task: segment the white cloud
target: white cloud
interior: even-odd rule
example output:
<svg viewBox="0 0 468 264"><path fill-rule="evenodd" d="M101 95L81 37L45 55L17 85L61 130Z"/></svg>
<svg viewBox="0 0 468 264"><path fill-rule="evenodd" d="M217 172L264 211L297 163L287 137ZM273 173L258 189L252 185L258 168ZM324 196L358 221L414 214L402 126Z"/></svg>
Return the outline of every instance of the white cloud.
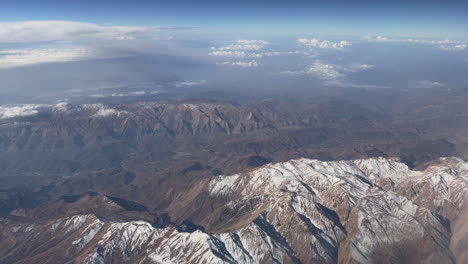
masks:
<svg viewBox="0 0 468 264"><path fill-rule="evenodd" d="M297 51L265 51L264 46L270 44L268 41L260 40L238 40L233 44L229 45L220 47L211 47L211 51L207 55L222 57L240 59L258 59L268 57L283 55L297 54L303 52ZM216 65L226 65L242 67L257 67L261 64L255 60L249 61L231 61L217 62Z"/></svg>
<svg viewBox="0 0 468 264"><path fill-rule="evenodd" d="M453 41L447 40L436 40L424 39L404 38L394 38L386 36L375 36L369 35L365 37L370 41L394 42L406 42L413 43L432 44L447 44L454 43Z"/></svg>
<svg viewBox="0 0 468 264"><path fill-rule="evenodd" d="M441 88L446 87L446 84L440 83L440 82L425 80L421 81L419 81L414 83L412 86L414 88Z"/></svg>
<svg viewBox="0 0 468 264"><path fill-rule="evenodd" d="M259 58L263 57L263 54L261 53L250 53L248 52L235 50L235 51L216 50L211 52L210 51L209 55L216 56L228 57L239 58Z"/></svg>
<svg viewBox="0 0 468 264"><path fill-rule="evenodd" d="M214 51L259 51L263 49L265 44L266 45L270 43L269 42L261 40L238 40L233 44L228 45L226 46L216 47L212 47L210 48Z"/></svg>
<svg viewBox="0 0 468 264"><path fill-rule="evenodd" d="M307 71L307 73L315 75L321 79L329 81L332 81L344 78L345 76L344 74L340 72L340 66L330 64L326 64L319 61L316 61Z"/></svg>
<svg viewBox="0 0 468 264"><path fill-rule="evenodd" d="M375 67L375 65L361 64L352 64L348 66L344 66L329 64L324 63L320 61L317 61L309 68L307 72L311 74L314 74L320 77L320 78L329 80L333 79L337 79L345 77L345 73L348 72L354 73L356 72L363 71L371 69Z"/></svg>
<svg viewBox="0 0 468 264"><path fill-rule="evenodd" d="M375 67L375 65L363 64L352 64L345 66L338 65L325 63L321 61L316 61L308 69L301 71L286 71L280 72L284 74L301 75L313 75L322 80L322 84L328 86L346 87L363 88L367 89L374 88L389 88L384 86L369 85L363 84L356 84L349 81L346 74L353 73L368 70Z"/></svg>
<svg viewBox="0 0 468 264"><path fill-rule="evenodd" d="M305 71L297 71L285 70L287 71L282 71L279 73L283 74L294 75L298 75L305 74Z"/></svg>
<svg viewBox="0 0 468 264"><path fill-rule="evenodd" d="M251 61L245 62L244 61L226 62L216 63L219 65L227 65L231 66L246 67L250 68L255 67L257 67L261 64L254 60Z"/></svg>
<svg viewBox="0 0 468 264"><path fill-rule="evenodd" d="M466 49L468 46L468 42L449 40L448 39L442 40L419 39L409 38L394 38L383 36L373 36L369 35L365 37L370 41L387 42L402 42L407 43L422 44L439 45L439 48L443 50L454 51L458 51Z"/></svg>
<svg viewBox="0 0 468 264"><path fill-rule="evenodd" d="M389 41L390 39L388 37L382 36L377 36L376 39L378 41Z"/></svg>
<svg viewBox="0 0 468 264"><path fill-rule="evenodd" d="M257 51L262 49L263 47L262 45L252 44L230 44L232 45L222 46L224 47L213 48L211 49L218 50L222 50L220 51L227 50L253 50Z"/></svg>
<svg viewBox="0 0 468 264"><path fill-rule="evenodd" d="M273 51L269 52L264 52L262 55L271 57L272 56L286 55L299 54L303 54L303 52L299 51Z"/></svg>
<svg viewBox="0 0 468 264"><path fill-rule="evenodd" d="M210 51L209 55L214 56L226 57L239 58L259 58L276 56L285 55L299 54L303 52L297 51L278 51L256 52L248 52L236 50L234 51L216 50L211 52Z"/></svg>
<svg viewBox="0 0 468 264"><path fill-rule="evenodd" d="M109 109L106 105L99 103L95 103L97 104L84 104L80 106L81 110L87 111L91 111L93 113L90 117L103 117L116 116L120 116L124 114L130 114L129 112L125 111L120 111L116 109L110 108Z"/></svg>
<svg viewBox="0 0 468 264"><path fill-rule="evenodd" d="M157 31L161 29L156 27L118 26L102 26L90 23L63 21L25 21L21 22L8 22L0 23L0 43L19 43L32 42L55 41L86 39L128 40L142 35L151 32Z"/></svg>
<svg viewBox="0 0 468 264"><path fill-rule="evenodd" d="M465 50L468 46L468 45L464 44L459 44L457 45L440 45L440 48L444 50L455 51Z"/></svg>
<svg viewBox="0 0 468 264"><path fill-rule="evenodd" d="M255 60L247 61L231 61L217 62L216 65L226 65L231 66L244 67L249 68L258 67L260 63L254 59L276 56L303 53L299 51L275 51L267 50L266 52L264 46L270 44L268 41L260 40L238 40L233 44L229 45L220 47L211 47L211 51L207 54L213 56L224 57L240 59L253 59Z"/></svg>
<svg viewBox="0 0 468 264"><path fill-rule="evenodd" d="M377 36L367 35L366 38L367 40L372 41L395 41L395 39L385 36Z"/></svg>
<svg viewBox="0 0 468 264"><path fill-rule="evenodd" d="M238 40L237 43L240 44L256 44L265 45L270 43L268 41L260 40Z"/></svg>
<svg viewBox="0 0 468 264"><path fill-rule="evenodd" d="M65 21L24 21L22 22L0 22L0 44L4 44L13 45L17 47L19 43L29 43L40 42L40 45L28 45L29 48L12 48L8 50L0 50L0 69L4 69L44 63L76 61L91 58L110 58L128 56L129 53L121 52L127 49L131 51L135 49L125 42L118 44L117 40L129 40L141 37L149 39L153 36L155 32L164 29L172 29L170 28L147 27L141 26L105 26L89 23ZM114 50L117 46L118 53ZM53 43L42 43L44 42L55 42Z"/></svg>
<svg viewBox="0 0 468 264"><path fill-rule="evenodd" d="M114 93L110 95L113 97L118 97L131 96L135 96L144 95L147 93L144 91L135 91L137 92L123 93Z"/></svg>
<svg viewBox="0 0 468 264"><path fill-rule="evenodd" d="M371 69L375 67L375 65L363 64L352 64L347 67L342 68L346 71L353 72L355 72L362 71Z"/></svg>
<svg viewBox="0 0 468 264"><path fill-rule="evenodd" d="M322 40L314 38L313 39L299 38L297 41L298 43L308 47L314 48L329 49L342 49L344 48L352 45L351 42L344 40L338 42L334 42L326 40Z"/></svg>
<svg viewBox="0 0 468 264"><path fill-rule="evenodd" d="M91 57L94 53L93 49L87 48L67 48L65 49L32 49L10 50L0 50L0 69L4 69L25 66L44 63L59 62L75 61L85 59Z"/></svg>
<svg viewBox="0 0 468 264"><path fill-rule="evenodd" d="M263 50L265 45L269 44L269 42L261 40L238 40L234 43L226 46L216 47L211 47L211 51L208 54L212 56L228 57L237 58L262 58L264 55Z"/></svg>
<svg viewBox="0 0 468 264"><path fill-rule="evenodd" d="M208 81L204 80L199 80L197 81L186 81L178 82L175 84L177 88L184 87L188 87L202 85L206 83Z"/></svg>
<svg viewBox="0 0 468 264"><path fill-rule="evenodd" d="M412 38L403 40L405 42L415 43L430 44L447 44L452 42L449 40L436 40L418 39L410 39Z"/></svg>
<svg viewBox="0 0 468 264"><path fill-rule="evenodd" d="M0 106L0 119L5 119L17 117L33 116L38 114L40 108L44 107L44 105L26 104L27 105L7 106Z"/></svg>

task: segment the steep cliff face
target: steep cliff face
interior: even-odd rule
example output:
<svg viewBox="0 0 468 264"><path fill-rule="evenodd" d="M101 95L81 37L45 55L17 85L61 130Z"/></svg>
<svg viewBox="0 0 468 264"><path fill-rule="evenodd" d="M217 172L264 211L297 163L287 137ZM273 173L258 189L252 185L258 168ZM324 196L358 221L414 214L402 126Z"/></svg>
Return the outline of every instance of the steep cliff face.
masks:
<svg viewBox="0 0 468 264"><path fill-rule="evenodd" d="M296 254L303 262L315 261L330 262L340 261L345 263L353 260L359 263L374 263L378 257L390 261L408 257L443 259L450 262L454 259L449 250L451 231L449 221L458 213L467 197L467 164L457 159L442 159L439 164L429 167L423 171L412 171L404 164L394 159L373 159L333 162L324 162L302 159L268 166L248 174L219 177L210 183L211 195L232 197L233 201L226 206L227 210L250 205L256 200L256 207L248 213L260 213L259 217L266 220L290 243Z"/></svg>
<svg viewBox="0 0 468 264"><path fill-rule="evenodd" d="M156 226L144 221L133 221L125 222L108 219L91 214L36 220L1 219L2 241L0 263L63 263L69 261L77 263L110 263L114 262L139 263L385 263L414 263L419 260L428 263L454 263L463 259L463 234L467 233L459 218L464 216L465 201L468 197L468 164L457 158L442 158L421 171L412 170L396 159L377 158L359 160L324 162L315 160L301 159L267 165L247 173L215 177L204 186L212 199L227 201L205 218L203 227L188 223L177 225Z"/></svg>

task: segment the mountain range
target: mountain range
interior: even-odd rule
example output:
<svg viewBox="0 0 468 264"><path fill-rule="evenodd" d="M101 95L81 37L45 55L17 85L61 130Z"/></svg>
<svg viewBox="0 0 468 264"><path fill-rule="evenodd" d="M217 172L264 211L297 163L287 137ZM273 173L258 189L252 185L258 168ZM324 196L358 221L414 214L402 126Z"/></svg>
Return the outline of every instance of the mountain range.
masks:
<svg viewBox="0 0 468 264"><path fill-rule="evenodd" d="M463 263L468 262L466 212L468 165L465 161L468 157L468 91L462 90L448 92L432 91L422 94L406 92L355 93L351 96L320 96L298 100L272 98L241 102L202 98L185 99L169 98L147 101L84 103L65 102L37 105L4 105L0 122L0 263L419 263Z"/></svg>

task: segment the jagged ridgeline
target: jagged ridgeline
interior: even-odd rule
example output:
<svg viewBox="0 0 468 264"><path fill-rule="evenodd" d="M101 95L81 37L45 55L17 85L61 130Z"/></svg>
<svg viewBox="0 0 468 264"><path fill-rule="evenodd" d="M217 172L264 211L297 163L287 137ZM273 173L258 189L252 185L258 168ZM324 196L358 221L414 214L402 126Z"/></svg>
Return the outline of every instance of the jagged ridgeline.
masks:
<svg viewBox="0 0 468 264"><path fill-rule="evenodd" d="M269 99L243 104L212 100L162 100L113 104L85 104L61 103L53 105L2 107L4 113L16 113L29 109L35 111L33 115L9 115L0 119L0 208L1 216L0 263L110 263L114 262L145 263L411 263L419 261L430 263L463 263L466 246L464 226L466 191L466 157L467 106L465 93L428 97L398 97L398 105L386 101L320 100L292 102Z"/></svg>
<svg viewBox="0 0 468 264"><path fill-rule="evenodd" d="M216 176L201 188L207 192L211 200L223 201L201 221L205 227L186 222L179 225L158 226L147 221L122 221L110 219L109 215L125 214L127 204L115 199L93 193L75 199L55 202L58 208L70 208L63 214L71 216L50 218L43 215L47 207L14 212L22 221L7 218L0 221L3 240L2 263L30 263L45 262L54 263L72 261L82 263L108 263L124 261L128 263L377 263L415 263L421 261L428 263L461 263L465 262L467 229L464 222L467 212L465 202L468 197L468 163L456 158L442 158L422 171L412 170L396 159L378 159L324 162L316 160L303 159L268 165L250 172L228 176ZM85 204L99 205L101 209L93 214L78 214L77 208L81 208ZM35 221L25 221L28 217L42 219Z"/></svg>

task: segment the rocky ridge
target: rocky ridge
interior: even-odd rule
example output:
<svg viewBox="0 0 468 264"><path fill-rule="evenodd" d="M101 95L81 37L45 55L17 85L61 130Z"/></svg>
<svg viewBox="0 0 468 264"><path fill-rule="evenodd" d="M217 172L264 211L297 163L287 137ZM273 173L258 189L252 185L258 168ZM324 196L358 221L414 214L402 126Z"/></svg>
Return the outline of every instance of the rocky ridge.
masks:
<svg viewBox="0 0 468 264"><path fill-rule="evenodd" d="M156 226L144 221L122 222L88 214L41 221L13 221L7 218L0 220L3 241L0 263L35 263L39 262L62 263L67 261L91 263L111 263L116 261L130 263L367 263L413 263L418 260L427 263L454 263L465 253L450 250L457 247L454 234L461 238L468 231L454 224L464 212L465 202L468 197L468 164L457 158L440 158L421 171L412 170L397 159L389 158L323 162L317 160L301 159L266 165L250 172L227 176L221 175L215 177L204 186L212 198L227 201L205 217L204 227L194 225Z"/></svg>

